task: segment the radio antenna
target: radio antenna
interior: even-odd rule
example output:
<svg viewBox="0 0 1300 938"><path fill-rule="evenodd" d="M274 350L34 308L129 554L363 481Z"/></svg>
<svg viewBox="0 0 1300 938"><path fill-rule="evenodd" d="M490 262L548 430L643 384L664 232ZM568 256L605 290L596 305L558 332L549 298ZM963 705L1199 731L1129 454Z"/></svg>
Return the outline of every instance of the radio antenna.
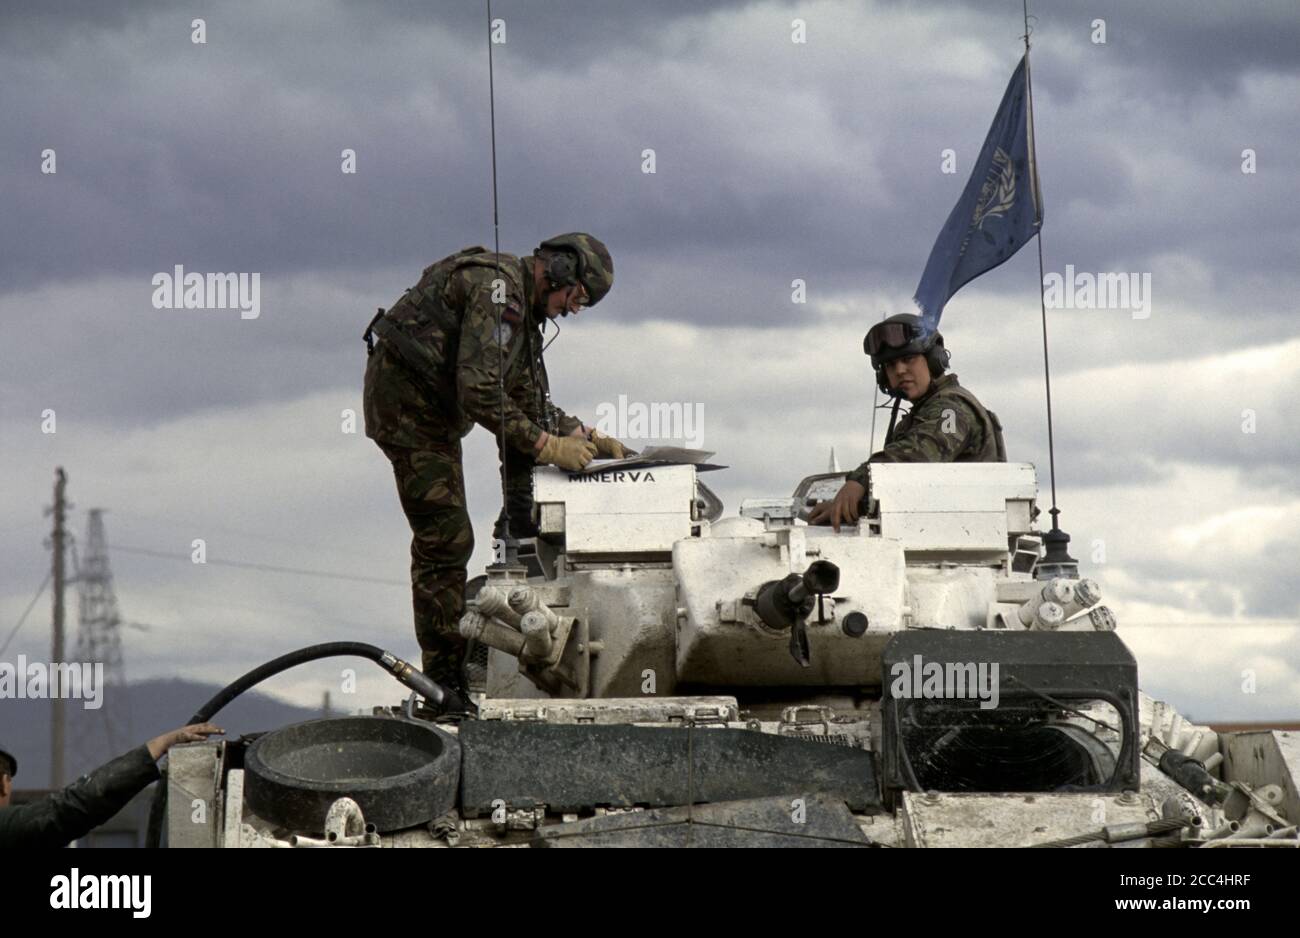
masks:
<svg viewBox="0 0 1300 938"><path fill-rule="evenodd" d="M501 485L503 526L500 539L501 545L499 556L494 557L494 563L512 565L517 561L518 544L512 533L507 480L506 461L507 457L504 422L505 412L505 389L504 385L506 356L503 340L501 303L495 303L495 335L498 345L498 367L499 419L497 437L501 470ZM489 71L489 95L492 185L492 206L494 237L494 255L498 283L501 279L499 225L499 211L495 125L495 100L491 0L486 0Z"/></svg>
<svg viewBox="0 0 1300 938"><path fill-rule="evenodd" d="M1043 535L1045 551L1035 570L1037 579L1050 579L1060 576L1078 576L1078 563L1068 553L1069 535L1059 528L1059 509L1057 505L1049 357L1045 300L1044 268L1041 223L1036 233L1043 345L1045 393L1049 453L1049 466L1052 506L1049 512L1052 522L1050 530ZM1028 136L1029 165L1033 180L1032 190L1036 198L1038 191L1036 143L1034 133L1031 73L1029 63L1030 37L1032 31L1030 27L1027 0L1022 0L1025 32L1023 36L1025 51Z"/></svg>

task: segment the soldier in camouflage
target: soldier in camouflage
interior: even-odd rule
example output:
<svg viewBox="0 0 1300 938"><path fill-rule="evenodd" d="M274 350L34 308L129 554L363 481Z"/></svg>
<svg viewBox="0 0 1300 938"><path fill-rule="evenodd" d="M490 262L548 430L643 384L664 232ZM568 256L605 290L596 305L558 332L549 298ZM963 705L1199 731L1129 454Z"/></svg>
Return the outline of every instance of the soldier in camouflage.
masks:
<svg viewBox="0 0 1300 938"><path fill-rule="evenodd" d="M425 673L464 696L461 669L465 643L456 629L464 607L466 569L474 543L465 497L460 441L476 422L497 436L513 536L531 533L531 469L538 463L579 471L594 457L621 458L628 453L619 441L601 434L551 404L540 333L544 323L600 301L612 287L613 262L603 243L586 233L571 233L547 240L529 257L493 253L482 247L470 247L428 266L418 281L385 313L382 309L365 332L369 355L364 382L365 429L392 463L400 501L413 533L411 571L415 627Z"/></svg>
<svg viewBox="0 0 1300 938"><path fill-rule="evenodd" d="M1001 426L994 412L988 411L972 393L959 385L956 374L945 374L950 357L938 332L927 333L917 315L900 314L885 319L870 330L864 340L864 351L870 356L880 388L898 400L909 399L912 409L888 433L885 446L852 472L834 499L817 505L809 519L810 524L830 523L837 532L841 523L856 524L865 507L868 491L868 465L877 462L1006 462L1006 455Z"/></svg>

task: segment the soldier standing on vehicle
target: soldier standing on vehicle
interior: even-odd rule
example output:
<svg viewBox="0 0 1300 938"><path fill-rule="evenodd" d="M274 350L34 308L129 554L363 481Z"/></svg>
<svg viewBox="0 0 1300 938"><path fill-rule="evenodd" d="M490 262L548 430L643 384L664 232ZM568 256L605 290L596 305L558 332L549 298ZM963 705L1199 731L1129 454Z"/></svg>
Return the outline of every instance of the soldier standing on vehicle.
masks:
<svg viewBox="0 0 1300 938"><path fill-rule="evenodd" d="M850 474L834 499L818 504L809 518L809 524L831 524L837 532L841 523L857 524L868 493L868 464L887 462L1006 462L1006 455L1001 426L995 414L985 408L971 392L959 385L956 374L945 374L950 359L940 333L924 331L919 315L897 314L873 326L864 339L864 350L870 357L880 389L894 397L911 401L911 409L888 434L885 446Z"/></svg>
<svg viewBox="0 0 1300 938"><path fill-rule="evenodd" d="M392 463L401 504L412 531L411 566L414 619L425 673L467 699L462 674L465 641L457 631L474 540L466 505L460 440L477 423L497 435L512 535L531 534L531 469L537 463L578 471L595 457L621 458L628 453L619 441L591 429L551 404L541 342L543 323L598 303L612 287L613 264L605 245L587 233L569 233L545 241L528 257L492 253L481 247L468 248L433 263L391 309L376 316L365 334L370 353L364 380L365 429Z"/></svg>

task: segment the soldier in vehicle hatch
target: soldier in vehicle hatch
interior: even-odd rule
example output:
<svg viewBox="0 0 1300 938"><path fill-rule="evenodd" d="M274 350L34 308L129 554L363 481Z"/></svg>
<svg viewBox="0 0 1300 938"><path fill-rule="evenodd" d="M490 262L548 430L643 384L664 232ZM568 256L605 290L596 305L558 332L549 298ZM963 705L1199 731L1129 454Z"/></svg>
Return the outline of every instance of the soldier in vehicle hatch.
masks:
<svg viewBox="0 0 1300 938"><path fill-rule="evenodd" d="M413 532L411 572L415 628L425 673L466 699L461 668L466 643L456 629L463 611L468 562L475 544L465 499L460 440L478 423L497 435L512 536L531 535L531 470L538 463L578 471L595 457L621 458L628 453L618 440L603 435L551 404L540 333L544 322L598 303L612 287L613 264L605 245L587 233L569 233L544 241L529 258L492 253L481 247L468 248L428 266L419 281L386 312L378 313L366 333L369 356L364 382L365 429L392 463L401 504Z"/></svg>
<svg viewBox="0 0 1300 938"><path fill-rule="evenodd" d="M1006 462L1006 455L1001 426L994 412L987 410L971 392L959 385L956 374L945 374L950 359L940 332L926 333L918 315L898 313L871 327L864 339L864 352L870 356L880 389L897 399L911 402L911 410L888 432L884 447L851 473L833 500L818 503L808 520L810 524L831 524L837 532L842 523L856 524L866 505L868 464L887 462Z"/></svg>

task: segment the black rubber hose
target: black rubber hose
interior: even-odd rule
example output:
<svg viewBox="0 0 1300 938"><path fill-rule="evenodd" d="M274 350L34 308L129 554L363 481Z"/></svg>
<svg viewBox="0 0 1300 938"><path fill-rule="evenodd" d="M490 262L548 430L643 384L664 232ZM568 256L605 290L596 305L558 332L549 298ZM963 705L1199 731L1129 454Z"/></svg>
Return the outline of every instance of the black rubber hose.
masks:
<svg viewBox="0 0 1300 938"><path fill-rule="evenodd" d="M464 710L466 705L455 692L430 679L417 668L376 646L366 643L345 641L319 644L288 653L251 670L221 690L195 713L185 725L207 722L236 697L270 677L301 664L329 657L354 656L370 659L388 671L402 683L445 711ZM163 817L166 806L166 778L160 782L151 801L146 846L153 848L160 846Z"/></svg>
<svg viewBox="0 0 1300 938"><path fill-rule="evenodd" d="M1169 749L1160 756L1157 767L1202 801L1212 805L1221 803L1230 789L1220 783L1209 774L1203 763L1174 749Z"/></svg>
<svg viewBox="0 0 1300 938"><path fill-rule="evenodd" d="M346 656L356 656L370 659L391 671L392 667L384 659L394 662L400 660L374 645L357 642L332 642L307 647L281 656L253 669L224 688L195 713L188 724L206 722L237 696L266 679L300 664L329 657ZM428 680L434 688L431 699L433 703L440 705L449 692ZM426 696L431 696L419 687L412 687Z"/></svg>

